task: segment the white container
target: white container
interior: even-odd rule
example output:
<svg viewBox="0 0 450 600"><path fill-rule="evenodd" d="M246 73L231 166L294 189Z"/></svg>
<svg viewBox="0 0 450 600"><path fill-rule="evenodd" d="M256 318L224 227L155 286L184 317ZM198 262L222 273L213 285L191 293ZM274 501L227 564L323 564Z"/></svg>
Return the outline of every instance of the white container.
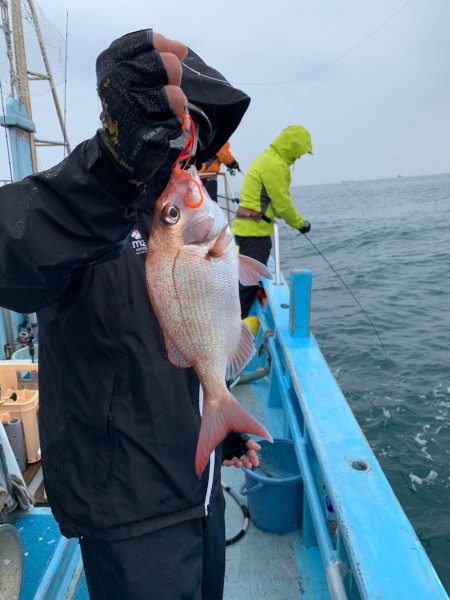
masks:
<svg viewBox="0 0 450 600"><path fill-rule="evenodd" d="M10 445L9 440L7 436L3 425L0 420L0 442L2 445L5 455L7 466L9 473L14 475L18 477L22 482L26 489L26 486L21 472L16 459Z"/></svg>

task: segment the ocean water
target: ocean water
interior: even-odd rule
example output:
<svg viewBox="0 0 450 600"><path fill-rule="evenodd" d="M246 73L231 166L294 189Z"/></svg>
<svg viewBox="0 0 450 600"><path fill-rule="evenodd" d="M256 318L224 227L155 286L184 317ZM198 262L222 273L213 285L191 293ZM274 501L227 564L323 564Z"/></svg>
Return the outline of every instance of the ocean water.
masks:
<svg viewBox="0 0 450 600"><path fill-rule="evenodd" d="M435 176L409 177L371 181L352 181L333 184L293 188L293 196L300 213L313 224L310 236L355 294L376 327L387 353L386 358L374 332L359 308L343 285L302 235L283 224L280 228L282 266L285 276L292 268L309 268L313 274L312 309L312 329L333 372L402 506L411 521L446 589L450 591L450 174Z"/></svg>

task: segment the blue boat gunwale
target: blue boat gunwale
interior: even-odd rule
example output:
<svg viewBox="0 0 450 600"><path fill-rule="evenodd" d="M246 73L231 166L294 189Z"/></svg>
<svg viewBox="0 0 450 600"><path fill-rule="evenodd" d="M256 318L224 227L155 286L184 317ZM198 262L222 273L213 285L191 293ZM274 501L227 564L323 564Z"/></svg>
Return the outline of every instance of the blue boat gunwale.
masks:
<svg viewBox="0 0 450 600"><path fill-rule="evenodd" d="M293 439L304 482L303 539L305 545L319 547L332 598L345 598L347 593L353 598L381 598L449 599L447 594L413 528L397 499L333 375L309 327L312 275L307 269L291 272L289 287L283 277L278 285L268 279L263 281L267 299L265 306L258 305L256 312L262 326L256 341L261 342L263 334L269 330L273 335L267 339L272 363L269 378L269 406L280 406L284 409L286 433ZM318 462L321 477L334 509L338 526L336 549L332 543L327 527L320 495L314 475L314 459ZM344 590L342 586L342 574L347 571ZM274 263L269 261L269 269L274 276ZM352 583L352 578L356 582L358 593Z"/></svg>

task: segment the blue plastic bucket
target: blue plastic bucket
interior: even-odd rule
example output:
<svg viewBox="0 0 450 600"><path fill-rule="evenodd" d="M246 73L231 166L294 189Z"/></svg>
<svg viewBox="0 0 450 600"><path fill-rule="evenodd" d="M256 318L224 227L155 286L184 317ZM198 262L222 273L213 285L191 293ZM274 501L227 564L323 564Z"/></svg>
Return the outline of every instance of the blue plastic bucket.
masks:
<svg viewBox="0 0 450 600"><path fill-rule="evenodd" d="M283 533L293 530L301 525L302 511L302 496L303 484L293 442L286 439L275 439L273 444L264 440L259 442L261 449L259 453L260 465L257 469L249 469L243 468L245 475L245 482L239 491L248 498L248 506L251 519L258 528L264 531L276 533Z"/></svg>

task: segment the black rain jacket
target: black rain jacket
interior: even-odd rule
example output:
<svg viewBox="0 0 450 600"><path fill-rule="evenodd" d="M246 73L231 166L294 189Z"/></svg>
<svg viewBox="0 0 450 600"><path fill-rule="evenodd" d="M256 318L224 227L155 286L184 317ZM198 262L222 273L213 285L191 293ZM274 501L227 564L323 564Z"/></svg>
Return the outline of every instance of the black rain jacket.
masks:
<svg viewBox="0 0 450 600"><path fill-rule="evenodd" d="M150 212L137 188L121 180L105 159L99 158L95 144L86 142L77 147L62 163L47 171L0 189L0 305L18 312L37 312L39 323L39 370L40 404L39 421L45 485L48 499L64 536L82 536L110 540L124 539L205 514L208 482L208 467L200 479L195 475L194 462L200 422L198 381L192 369L177 368L169 362L159 324L148 300L145 281L145 261ZM214 147L230 136L248 106L250 98L224 81L202 87L204 82L188 70L182 84L189 99L213 111L218 118ZM191 52L189 63L202 72L210 68ZM219 484L220 456L216 452L215 483Z"/></svg>

